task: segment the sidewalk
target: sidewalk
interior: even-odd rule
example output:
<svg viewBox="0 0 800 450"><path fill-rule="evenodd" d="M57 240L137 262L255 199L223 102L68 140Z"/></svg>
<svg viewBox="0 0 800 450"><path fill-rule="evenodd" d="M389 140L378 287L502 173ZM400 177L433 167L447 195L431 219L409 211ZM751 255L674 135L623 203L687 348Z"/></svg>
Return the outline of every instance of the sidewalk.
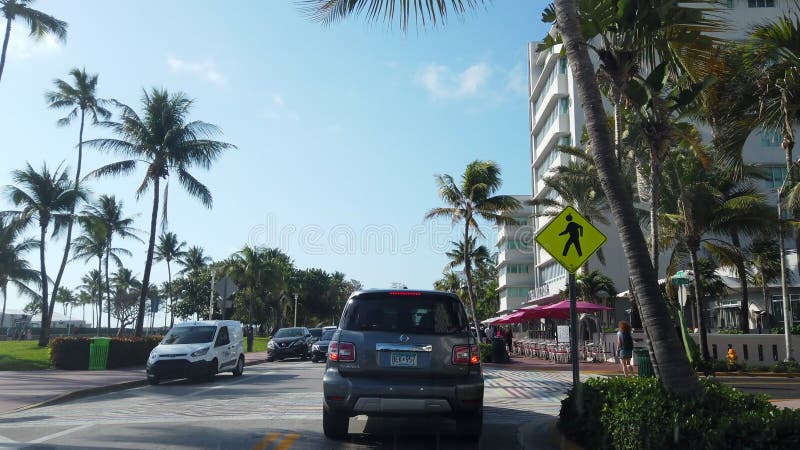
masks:
<svg viewBox="0 0 800 450"><path fill-rule="evenodd" d="M40 405L54 403L68 399L81 397L87 395L113 391L123 388L147 384L144 366L114 370L92 371L51 370L25 371L0 371L0 415L14 411ZM265 361L265 353L261 352L245 353L246 360L245 365L257 364Z"/></svg>

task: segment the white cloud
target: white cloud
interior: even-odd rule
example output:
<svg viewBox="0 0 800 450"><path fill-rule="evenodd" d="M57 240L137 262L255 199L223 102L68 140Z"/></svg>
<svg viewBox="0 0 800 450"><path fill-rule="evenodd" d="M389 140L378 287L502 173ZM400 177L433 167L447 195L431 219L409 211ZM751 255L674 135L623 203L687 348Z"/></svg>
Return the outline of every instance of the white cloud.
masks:
<svg viewBox="0 0 800 450"><path fill-rule="evenodd" d="M9 59L23 60L27 60L41 54L49 54L58 52L63 48L61 43L54 37L50 35L46 35L40 39L35 39L29 36L26 28L17 26L19 27L13 28L9 39L7 55Z"/></svg>
<svg viewBox="0 0 800 450"><path fill-rule="evenodd" d="M186 72L194 74L205 80L220 86L228 86L226 78L217 70L214 60L210 57L203 62L192 62L169 56L166 63L173 72Z"/></svg>
<svg viewBox="0 0 800 450"><path fill-rule="evenodd" d="M418 72L416 79L434 98L441 98L445 99L462 97L476 95L487 83L491 76L492 68L486 63L480 63L471 66L460 72L455 72L447 66L434 64L428 65Z"/></svg>
<svg viewBox="0 0 800 450"><path fill-rule="evenodd" d="M264 117L268 120L287 119L293 121L299 121L299 114L295 111L288 107L284 98L281 94L272 94L272 105L264 113Z"/></svg>
<svg viewBox="0 0 800 450"><path fill-rule="evenodd" d="M528 78L525 69L521 63L517 63L507 74L506 90L515 95L528 95Z"/></svg>

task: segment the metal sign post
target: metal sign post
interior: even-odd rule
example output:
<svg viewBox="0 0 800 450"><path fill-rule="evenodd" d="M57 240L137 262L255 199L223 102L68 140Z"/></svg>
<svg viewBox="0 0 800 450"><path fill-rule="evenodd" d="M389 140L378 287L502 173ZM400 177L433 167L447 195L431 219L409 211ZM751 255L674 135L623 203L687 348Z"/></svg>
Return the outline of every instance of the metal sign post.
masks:
<svg viewBox="0 0 800 450"><path fill-rule="evenodd" d="M580 380L579 375L578 341L578 326L576 304L576 278L574 273L569 273L569 289L570 311L570 321L571 325L570 332L570 348L573 378L573 386L577 386Z"/></svg>

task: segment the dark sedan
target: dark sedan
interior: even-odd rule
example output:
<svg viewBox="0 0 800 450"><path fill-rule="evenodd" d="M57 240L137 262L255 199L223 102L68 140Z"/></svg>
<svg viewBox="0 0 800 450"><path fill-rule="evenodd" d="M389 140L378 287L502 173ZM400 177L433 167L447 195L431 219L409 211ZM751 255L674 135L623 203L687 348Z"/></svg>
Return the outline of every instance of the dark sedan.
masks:
<svg viewBox="0 0 800 450"><path fill-rule="evenodd" d="M327 354L329 343L333 336L335 329L331 329L324 331L322 335L318 341L312 345L311 358L312 362L324 362Z"/></svg>
<svg viewBox="0 0 800 450"><path fill-rule="evenodd" d="M310 350L311 335L309 331L306 327L294 327L290 328L282 328L277 331L267 344L267 361L281 360L285 358L296 357L303 359L308 358Z"/></svg>

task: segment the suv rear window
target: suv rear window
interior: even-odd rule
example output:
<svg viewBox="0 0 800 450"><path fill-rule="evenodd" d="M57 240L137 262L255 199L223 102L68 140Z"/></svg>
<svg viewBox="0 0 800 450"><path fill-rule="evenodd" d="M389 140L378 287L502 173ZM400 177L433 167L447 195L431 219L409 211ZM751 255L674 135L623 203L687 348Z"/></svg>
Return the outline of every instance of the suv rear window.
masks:
<svg viewBox="0 0 800 450"><path fill-rule="evenodd" d="M342 317L342 329L354 331L384 331L406 333L439 334L447 334L466 330L467 319L460 301L449 296L439 295L399 296L395 296L385 293L358 296L351 300Z"/></svg>

